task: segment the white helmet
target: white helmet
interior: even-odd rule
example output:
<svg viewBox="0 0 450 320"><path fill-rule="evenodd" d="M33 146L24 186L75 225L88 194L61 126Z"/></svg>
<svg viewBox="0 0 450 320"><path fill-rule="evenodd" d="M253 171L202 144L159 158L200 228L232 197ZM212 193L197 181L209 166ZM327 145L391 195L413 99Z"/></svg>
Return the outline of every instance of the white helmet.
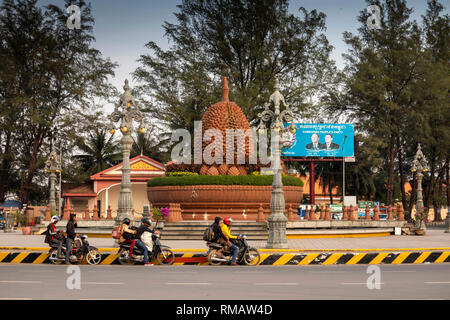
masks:
<svg viewBox="0 0 450 320"><path fill-rule="evenodd" d="M55 215L51 217L51 221L52 223L56 223L56 222L60 221L60 218L56 215Z"/></svg>

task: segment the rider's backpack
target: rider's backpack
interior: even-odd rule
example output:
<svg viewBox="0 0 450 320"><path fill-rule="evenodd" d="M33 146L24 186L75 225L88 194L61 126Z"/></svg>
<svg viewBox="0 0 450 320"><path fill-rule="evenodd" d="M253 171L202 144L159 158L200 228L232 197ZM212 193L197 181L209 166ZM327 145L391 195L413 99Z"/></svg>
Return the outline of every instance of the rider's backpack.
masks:
<svg viewBox="0 0 450 320"><path fill-rule="evenodd" d="M121 235L121 226L117 226L113 228L112 234L112 238L116 239L120 239Z"/></svg>
<svg viewBox="0 0 450 320"><path fill-rule="evenodd" d="M211 225L207 227L204 232L203 239L205 241L211 241L213 238L213 229L212 225Z"/></svg>

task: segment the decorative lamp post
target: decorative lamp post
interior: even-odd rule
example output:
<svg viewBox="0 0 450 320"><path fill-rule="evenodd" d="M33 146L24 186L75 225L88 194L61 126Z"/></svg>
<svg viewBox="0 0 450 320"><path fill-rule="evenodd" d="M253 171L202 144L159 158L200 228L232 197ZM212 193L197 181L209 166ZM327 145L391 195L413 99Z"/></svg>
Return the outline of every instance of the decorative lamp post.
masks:
<svg viewBox="0 0 450 320"><path fill-rule="evenodd" d="M56 212L55 190L56 174L57 173L61 174L61 165L60 161L57 156L56 152L53 144L52 147L50 155L45 164L44 172L46 173L50 173L50 191L49 202L50 212Z"/></svg>
<svg viewBox="0 0 450 320"><path fill-rule="evenodd" d="M125 80L125 84L123 88L125 92L122 95L118 104L116 104L113 112L109 117L111 124L111 128L110 133L113 134L115 133L114 123L120 121L120 130L123 136L120 142L121 144L123 157L122 176L121 188L118 203L118 207L119 213L115 220L118 225L124 218L129 218L132 222L134 218L131 212L133 208L133 203L131 187L131 182L130 153L133 141L131 135L134 131L133 126L133 121L139 122L139 131L144 134L145 130L144 123L145 118L130 92L130 88L127 80Z"/></svg>
<svg viewBox="0 0 450 320"><path fill-rule="evenodd" d="M269 226L269 238L266 247L270 249L277 248L288 248L288 243L286 237L286 224L288 220L284 214L285 204L282 181L281 156L280 148L284 141L280 141L280 137L289 132L294 133L297 128L293 121L293 114L289 106L285 101L283 96L279 91L280 88L278 79L275 79L275 92L271 95L268 103L266 103L264 111L258 114L259 122L258 131L261 135L266 130L265 122L270 123L272 138L272 166L274 174L273 179L271 200L270 202L271 214L267 221ZM281 101L286 108L280 113L280 105ZM292 122L288 127L284 127L283 122ZM269 109L272 103L275 108L275 112Z"/></svg>
<svg viewBox="0 0 450 320"><path fill-rule="evenodd" d="M429 170L427 161L424 156L421 149L421 145L419 143L418 149L414 158L412 172L417 172L418 187L417 188L416 211L417 214L421 214L423 211L423 204L422 187L422 183L423 173ZM417 221L415 226L419 229L426 229L425 223L421 223L421 221Z"/></svg>

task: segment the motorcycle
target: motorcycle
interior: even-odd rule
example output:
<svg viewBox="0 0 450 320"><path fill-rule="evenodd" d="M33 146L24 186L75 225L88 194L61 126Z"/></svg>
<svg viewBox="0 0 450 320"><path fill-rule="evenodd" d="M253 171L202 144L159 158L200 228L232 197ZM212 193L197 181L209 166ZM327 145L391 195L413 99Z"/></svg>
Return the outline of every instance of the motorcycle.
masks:
<svg viewBox="0 0 450 320"><path fill-rule="evenodd" d="M97 248L89 245L88 236L84 234L80 235L82 236L78 236L73 240L71 251L70 250L69 262L74 264L76 263L80 263L85 260L88 264L93 265L98 265L101 261L101 255ZM59 264L65 261L65 258L58 258L57 253L58 245L51 243L49 251L49 261L54 264ZM66 250L66 246L65 241L61 248L61 255L65 256ZM63 236L59 236L60 239L63 239Z"/></svg>
<svg viewBox="0 0 450 320"><path fill-rule="evenodd" d="M153 245L152 252L149 252L149 261L157 260L159 264L164 264L169 265L173 264L175 259L175 255L170 249L170 247L161 244L158 232L152 234ZM136 258L131 257L129 253L131 243L119 243L120 246L118 254L118 260L120 264L124 265L128 265L138 263L144 263L144 258L142 250L136 246L134 247L133 252Z"/></svg>
<svg viewBox="0 0 450 320"><path fill-rule="evenodd" d="M240 235L240 239L236 239L235 243L238 247L238 252L236 260L237 263L252 266L258 265L260 261L260 254L258 250L254 247L250 247L246 239L246 235ZM207 242L208 250L206 254L208 261L210 265L220 265L224 263L231 263L233 252L234 251L230 248L222 250L223 258L217 255L217 251L224 247L220 244L212 242Z"/></svg>

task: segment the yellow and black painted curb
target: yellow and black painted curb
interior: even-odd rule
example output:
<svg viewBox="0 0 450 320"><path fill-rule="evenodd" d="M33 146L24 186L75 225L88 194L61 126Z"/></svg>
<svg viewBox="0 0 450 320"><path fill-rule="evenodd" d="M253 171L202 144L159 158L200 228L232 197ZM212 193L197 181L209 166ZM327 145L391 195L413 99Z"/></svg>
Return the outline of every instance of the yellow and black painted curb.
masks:
<svg viewBox="0 0 450 320"><path fill-rule="evenodd" d="M259 265L339 265L390 264L414 264L437 263L446 263L450 262L450 251L426 251L424 252L393 252L371 253L321 253L299 254L268 254L262 253ZM32 252L0 252L0 263L29 263L34 264L51 263L48 258L48 253ZM205 254L194 254L190 253L184 254L176 253L175 258L174 265L207 265L208 263ZM117 253L102 253L101 265L115 265L119 264Z"/></svg>

